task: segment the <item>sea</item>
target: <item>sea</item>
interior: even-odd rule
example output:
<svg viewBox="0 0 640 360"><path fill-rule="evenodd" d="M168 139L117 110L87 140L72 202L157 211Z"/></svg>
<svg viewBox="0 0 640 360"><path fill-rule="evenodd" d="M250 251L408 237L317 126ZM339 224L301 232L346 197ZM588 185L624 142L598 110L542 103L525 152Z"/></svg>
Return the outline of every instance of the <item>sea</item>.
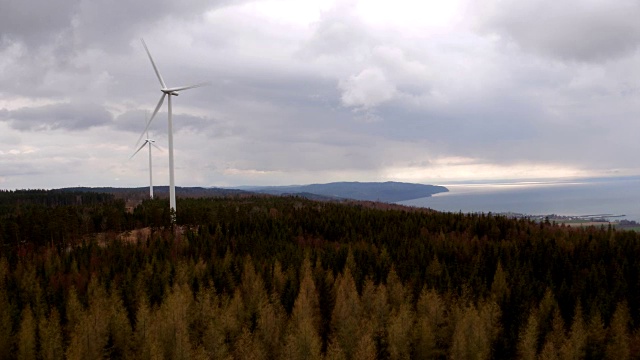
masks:
<svg viewBox="0 0 640 360"><path fill-rule="evenodd" d="M620 178L594 178L569 180L484 182L442 184L450 191L429 197L400 202L400 204L449 212L478 213L515 213L536 216L552 215L573 216L607 215L612 220L626 219L640 222L640 177L624 177Z"/></svg>

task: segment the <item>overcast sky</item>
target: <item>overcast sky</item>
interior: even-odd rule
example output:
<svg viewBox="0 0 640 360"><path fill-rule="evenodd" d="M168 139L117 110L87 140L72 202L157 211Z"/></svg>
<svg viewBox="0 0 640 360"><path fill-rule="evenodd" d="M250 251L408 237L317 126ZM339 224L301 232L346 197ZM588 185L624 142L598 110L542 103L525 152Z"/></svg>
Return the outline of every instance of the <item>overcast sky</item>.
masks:
<svg viewBox="0 0 640 360"><path fill-rule="evenodd" d="M3 0L0 9L0 189L94 186L148 186L147 152L128 160L144 127L146 113L152 112L162 92L140 40L144 38L168 87L211 81L211 86L187 90L173 98L176 185L183 186L285 185L340 181L401 181L440 184L457 181L640 175L640 2L633 0L468 0L326 0L206 1L144 0L118 3L110 0ZM166 103L152 124L150 136L166 151L153 153L155 184L168 184L167 120Z"/></svg>

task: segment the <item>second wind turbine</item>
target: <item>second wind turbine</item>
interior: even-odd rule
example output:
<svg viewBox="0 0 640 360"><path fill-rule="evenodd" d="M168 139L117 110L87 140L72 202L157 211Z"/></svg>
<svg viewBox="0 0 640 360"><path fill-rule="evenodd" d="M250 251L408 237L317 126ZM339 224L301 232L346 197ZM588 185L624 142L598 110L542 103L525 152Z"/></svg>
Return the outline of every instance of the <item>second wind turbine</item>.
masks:
<svg viewBox="0 0 640 360"><path fill-rule="evenodd" d="M149 176L150 188L150 197L152 200L154 196L153 191L153 178L152 173L153 175L152 164L152 151L151 147L153 146L159 150L162 150L156 145L155 144L155 140L149 138L148 134L148 130L147 132L147 137L142 145L131 155L130 159L131 159L141 150L146 146L148 145Z"/></svg>
<svg viewBox="0 0 640 360"><path fill-rule="evenodd" d="M169 189L170 209L173 210L172 222L175 222L176 201L175 192L174 164L173 147L172 111L171 100L171 96L178 96L178 92L180 91L207 85L209 83L202 83L188 86L172 87L173 88L167 87L145 43L143 39L141 39L143 45L153 67L155 73L160 83L162 95L153 113L147 123L145 128L137 142L136 146L139 144L155 116L164 102L165 97L167 97L168 107L168 141L169 163L169 168L170 180Z"/></svg>

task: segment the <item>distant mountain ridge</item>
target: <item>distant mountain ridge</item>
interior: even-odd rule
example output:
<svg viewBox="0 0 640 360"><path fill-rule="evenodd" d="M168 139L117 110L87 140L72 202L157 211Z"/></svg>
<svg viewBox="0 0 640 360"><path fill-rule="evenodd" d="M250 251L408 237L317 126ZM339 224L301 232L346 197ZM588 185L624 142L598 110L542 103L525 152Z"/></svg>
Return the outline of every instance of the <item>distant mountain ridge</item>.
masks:
<svg viewBox="0 0 640 360"><path fill-rule="evenodd" d="M396 202L428 197L438 193L448 192L447 188L442 186L411 183L395 182L332 182L334 183L302 185L255 187L242 187L243 190L259 193L278 195L297 195L306 197L311 194L337 199L348 199L369 201L392 202Z"/></svg>

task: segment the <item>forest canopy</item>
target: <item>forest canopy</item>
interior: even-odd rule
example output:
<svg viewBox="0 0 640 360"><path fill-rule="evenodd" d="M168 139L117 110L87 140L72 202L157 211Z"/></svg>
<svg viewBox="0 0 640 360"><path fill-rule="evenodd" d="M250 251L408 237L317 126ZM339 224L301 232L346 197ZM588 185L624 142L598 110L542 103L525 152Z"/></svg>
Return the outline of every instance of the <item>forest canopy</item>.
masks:
<svg viewBox="0 0 640 360"><path fill-rule="evenodd" d="M441 213L429 210L366 202L318 202L296 197L247 196L178 199L177 225L172 225L167 200L146 200L131 210L115 195L77 191L0 191L0 358L78 359L97 358L132 359L246 359L391 359L588 358L640 358L640 240L635 232L606 227L574 228L486 214Z"/></svg>

